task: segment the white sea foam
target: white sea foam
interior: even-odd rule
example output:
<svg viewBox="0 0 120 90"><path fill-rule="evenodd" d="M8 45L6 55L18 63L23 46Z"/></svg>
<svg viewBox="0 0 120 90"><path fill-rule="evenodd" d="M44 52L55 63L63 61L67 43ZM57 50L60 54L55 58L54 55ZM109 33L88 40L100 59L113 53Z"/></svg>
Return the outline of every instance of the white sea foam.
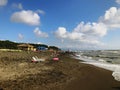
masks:
<svg viewBox="0 0 120 90"><path fill-rule="evenodd" d="M86 62L82 62L84 63L93 65L98 67L103 68L107 70L109 70L113 72L112 75L113 76L115 80L120 81L120 64L114 64L108 63L103 60L101 60L101 59L97 61L92 59L89 59L89 58L78 55L77 54L77 58Z"/></svg>

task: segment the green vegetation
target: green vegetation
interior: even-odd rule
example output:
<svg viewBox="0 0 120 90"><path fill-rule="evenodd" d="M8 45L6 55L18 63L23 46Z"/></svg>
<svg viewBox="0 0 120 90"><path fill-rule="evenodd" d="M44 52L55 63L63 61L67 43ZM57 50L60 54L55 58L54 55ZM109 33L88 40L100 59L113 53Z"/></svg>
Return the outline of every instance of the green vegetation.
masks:
<svg viewBox="0 0 120 90"><path fill-rule="evenodd" d="M0 49L17 49L17 47L18 43L12 42L8 40L4 41L0 41Z"/></svg>
<svg viewBox="0 0 120 90"><path fill-rule="evenodd" d="M48 45L42 44L36 44L30 43L31 46L32 44L35 48L39 47L39 46L48 48Z"/></svg>
<svg viewBox="0 0 120 90"><path fill-rule="evenodd" d="M18 43L7 40L3 41L0 41L0 49L18 49L17 45L22 44L24 43ZM54 46L50 46L48 47L48 45L42 44L37 44L29 43L29 44L34 46L36 48L40 46L48 48L48 50L52 49L55 50L60 50L58 47Z"/></svg>
<svg viewBox="0 0 120 90"><path fill-rule="evenodd" d="M49 45L48 50L52 49L57 51L61 50L57 47L55 46L50 46Z"/></svg>

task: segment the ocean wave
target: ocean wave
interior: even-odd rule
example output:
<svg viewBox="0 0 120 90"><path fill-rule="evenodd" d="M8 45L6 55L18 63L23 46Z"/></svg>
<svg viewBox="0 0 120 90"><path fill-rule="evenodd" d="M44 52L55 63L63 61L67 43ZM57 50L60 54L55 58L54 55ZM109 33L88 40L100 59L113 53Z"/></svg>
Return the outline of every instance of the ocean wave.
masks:
<svg viewBox="0 0 120 90"><path fill-rule="evenodd" d="M90 64L98 67L103 68L107 70L109 70L113 72L112 75L113 76L115 80L120 81L120 64L113 64L109 63L102 59L103 60L99 59L98 61L91 59L90 58L85 56L85 59L84 56L76 55L78 57L76 58L84 61L86 61L81 63L83 63Z"/></svg>

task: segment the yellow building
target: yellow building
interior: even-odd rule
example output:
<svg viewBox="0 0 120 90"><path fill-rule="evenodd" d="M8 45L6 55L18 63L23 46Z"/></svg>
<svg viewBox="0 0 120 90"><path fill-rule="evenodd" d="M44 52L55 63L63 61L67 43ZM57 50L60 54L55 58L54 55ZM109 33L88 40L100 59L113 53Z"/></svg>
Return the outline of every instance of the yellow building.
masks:
<svg viewBox="0 0 120 90"><path fill-rule="evenodd" d="M34 50L34 46L33 46L29 44L20 44L19 46L18 44L18 49L28 51L33 51Z"/></svg>

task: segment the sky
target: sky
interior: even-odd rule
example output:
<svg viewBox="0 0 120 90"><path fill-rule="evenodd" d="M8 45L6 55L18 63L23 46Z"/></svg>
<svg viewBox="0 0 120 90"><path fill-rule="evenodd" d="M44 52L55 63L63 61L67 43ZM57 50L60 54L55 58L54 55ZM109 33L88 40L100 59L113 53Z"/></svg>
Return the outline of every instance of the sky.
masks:
<svg viewBox="0 0 120 90"><path fill-rule="evenodd" d="M78 49L82 50L95 49L120 49L120 0L0 0L0 40L8 40L16 42L35 43L42 44L46 44L52 46L58 46L59 48L70 49Z"/></svg>

